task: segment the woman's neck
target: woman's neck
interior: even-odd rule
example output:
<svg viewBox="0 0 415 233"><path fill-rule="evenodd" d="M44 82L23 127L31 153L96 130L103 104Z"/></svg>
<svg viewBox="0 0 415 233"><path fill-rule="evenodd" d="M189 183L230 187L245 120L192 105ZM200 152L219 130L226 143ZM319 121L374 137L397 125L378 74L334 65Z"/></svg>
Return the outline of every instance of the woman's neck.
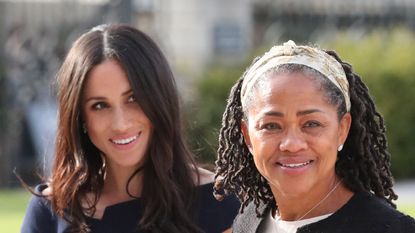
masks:
<svg viewBox="0 0 415 233"><path fill-rule="evenodd" d="M107 167L106 176L104 181L104 185L102 195L111 196L117 199L126 200L141 196L143 185L143 175L141 170L131 178L131 177L138 168L128 168L111 165L108 164ZM128 192L126 191L128 187ZM130 178L130 182L128 182Z"/></svg>
<svg viewBox="0 0 415 233"><path fill-rule="evenodd" d="M277 213L282 220L291 221L306 219L323 215L333 213L339 209L353 196L353 192L347 189L339 179L335 179L327 185L326 189L321 189L321 191L313 191L303 196L297 196L293 197L288 195L285 195L277 191L273 192L276 198L278 207Z"/></svg>

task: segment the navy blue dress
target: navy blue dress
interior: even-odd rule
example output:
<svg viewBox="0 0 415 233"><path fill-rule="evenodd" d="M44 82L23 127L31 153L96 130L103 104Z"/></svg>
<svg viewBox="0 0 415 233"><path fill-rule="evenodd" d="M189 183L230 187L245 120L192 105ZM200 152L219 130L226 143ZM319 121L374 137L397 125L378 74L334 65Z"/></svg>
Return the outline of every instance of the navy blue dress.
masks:
<svg viewBox="0 0 415 233"><path fill-rule="evenodd" d="M197 225L206 233L219 233L231 227L234 218L237 214L240 204L236 197L232 196L226 198L220 202L215 199L212 194L213 187L213 183L197 186L198 197L196 216ZM87 223L90 227L93 233L133 233L131 232L139 233L144 231L137 230L137 226L144 209L143 202L139 199L135 199L106 207L104 214L102 219L87 218ZM30 200L21 229L21 233L64 233L69 228L69 224L52 210L51 202L45 198L34 196ZM35 188L39 193L46 188L46 185L40 185Z"/></svg>

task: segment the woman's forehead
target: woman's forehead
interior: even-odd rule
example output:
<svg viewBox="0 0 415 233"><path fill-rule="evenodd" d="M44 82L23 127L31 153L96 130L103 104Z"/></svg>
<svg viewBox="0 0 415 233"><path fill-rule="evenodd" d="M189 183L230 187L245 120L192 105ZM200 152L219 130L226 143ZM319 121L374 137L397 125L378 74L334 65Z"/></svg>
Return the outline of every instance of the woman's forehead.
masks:
<svg viewBox="0 0 415 233"><path fill-rule="evenodd" d="M259 98L264 98L271 95L278 95L282 98L288 98L293 95L300 94L304 92L317 92L323 94L321 88L321 83L318 82L315 77L311 76L310 74L306 74L299 72L293 72L289 73L272 73L258 81L254 88L250 94L253 95L252 101Z"/></svg>
<svg viewBox="0 0 415 233"><path fill-rule="evenodd" d="M272 77L263 79L259 81L257 86L253 89L250 98L245 99L248 101L249 110L255 110L256 113L262 108L297 108L301 111L308 108L319 108L319 106L326 107L329 105L321 88L319 83L313 78L301 73L285 73L283 74L274 74Z"/></svg>

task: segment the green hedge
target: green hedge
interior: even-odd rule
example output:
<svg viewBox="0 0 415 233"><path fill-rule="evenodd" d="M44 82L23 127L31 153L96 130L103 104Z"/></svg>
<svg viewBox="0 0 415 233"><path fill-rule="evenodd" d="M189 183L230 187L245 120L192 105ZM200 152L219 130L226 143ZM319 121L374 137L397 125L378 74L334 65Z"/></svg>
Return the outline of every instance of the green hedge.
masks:
<svg viewBox="0 0 415 233"><path fill-rule="evenodd" d="M343 60L351 63L356 73L360 75L369 88L371 93L374 98L379 110L384 116L386 120L388 137L392 159L392 169L396 178L415 178L415 118L415 55L415 37L413 33L404 29L398 29L391 31L376 30L366 35L356 34L352 32L343 32L338 34L332 39L321 44L321 48L328 48L336 50ZM212 162L216 156L218 132L222 115L231 86L242 73L249 62L238 67L226 67L216 66L205 73L196 86L197 94L194 100L188 107L189 118L191 123L189 131L189 136L191 144L203 162ZM263 54L262 50L257 54Z"/></svg>
<svg viewBox="0 0 415 233"><path fill-rule="evenodd" d="M0 132L6 133L7 120L7 110L6 105L8 100L7 98L5 74L2 64L1 60L0 63ZM1 135L0 136L0 153L3 153L1 148L5 147L3 138L5 137Z"/></svg>
<svg viewBox="0 0 415 233"><path fill-rule="evenodd" d="M349 33L341 33L326 46L329 48L333 48L341 55L342 59L351 63L356 73L360 75L369 88L370 92L375 99L378 109L383 115L386 121L388 139L390 151L392 155L392 169L393 173L396 178L415 178L415 69L415 34L402 28L399 28L392 31L375 31L364 37L358 38Z"/></svg>
<svg viewBox="0 0 415 233"><path fill-rule="evenodd" d="M234 83L239 77L243 69L243 67L226 68L217 66L208 71L196 84L196 96L193 101L188 104L187 109L188 118L190 123L189 134L190 143L199 158L200 162L210 163L215 160L218 141L218 135L221 123L221 119L226 105L226 100L229 94L230 89Z"/></svg>

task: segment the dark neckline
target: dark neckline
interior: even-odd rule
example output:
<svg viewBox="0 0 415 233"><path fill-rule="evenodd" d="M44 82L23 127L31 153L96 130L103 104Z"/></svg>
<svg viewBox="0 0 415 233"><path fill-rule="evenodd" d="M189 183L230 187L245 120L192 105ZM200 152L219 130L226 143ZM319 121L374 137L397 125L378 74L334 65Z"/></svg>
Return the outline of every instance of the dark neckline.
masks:
<svg viewBox="0 0 415 233"><path fill-rule="evenodd" d="M140 206L142 205L142 199L141 197L137 197L137 198L120 202L106 206L103 212L102 218L96 218L89 216L85 215L86 218L90 220L99 222L100 221L105 221L107 215L114 209L119 208L122 206L129 206L133 205ZM196 186L196 189L199 190L203 189L208 188L211 186L213 186L213 182L209 182L211 183L207 183L200 185Z"/></svg>
<svg viewBox="0 0 415 233"><path fill-rule="evenodd" d="M362 191L360 192L355 192L351 198L341 207L336 211L326 218L323 219L319 221L308 224L305 225L297 229L299 230L312 229L316 227L326 226L330 226L334 223L339 223L348 220L343 217L351 213L354 208L355 208L356 204L356 203L360 203L364 198L370 195L369 193ZM302 231L297 231L300 232Z"/></svg>

